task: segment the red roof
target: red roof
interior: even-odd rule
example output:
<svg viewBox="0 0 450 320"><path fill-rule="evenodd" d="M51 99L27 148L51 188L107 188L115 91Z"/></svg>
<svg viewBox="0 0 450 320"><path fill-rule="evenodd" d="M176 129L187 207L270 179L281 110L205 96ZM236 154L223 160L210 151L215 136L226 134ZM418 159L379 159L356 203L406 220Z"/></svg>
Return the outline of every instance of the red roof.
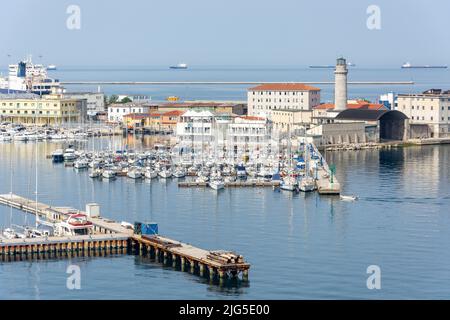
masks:
<svg viewBox="0 0 450 320"><path fill-rule="evenodd" d="M172 110L174 111L169 111L162 114L162 116L179 116L186 112L185 111L177 110Z"/></svg>
<svg viewBox="0 0 450 320"><path fill-rule="evenodd" d="M250 91L320 91L320 89L319 88L303 84L304 83L275 83L273 84L264 84L248 89Z"/></svg>
<svg viewBox="0 0 450 320"><path fill-rule="evenodd" d="M382 104L376 104L364 101L359 101L356 103L348 103L347 105L347 109L356 109L375 110L381 110L388 109ZM324 103L314 107L314 109L318 109L325 110L334 109L334 104L332 103Z"/></svg>

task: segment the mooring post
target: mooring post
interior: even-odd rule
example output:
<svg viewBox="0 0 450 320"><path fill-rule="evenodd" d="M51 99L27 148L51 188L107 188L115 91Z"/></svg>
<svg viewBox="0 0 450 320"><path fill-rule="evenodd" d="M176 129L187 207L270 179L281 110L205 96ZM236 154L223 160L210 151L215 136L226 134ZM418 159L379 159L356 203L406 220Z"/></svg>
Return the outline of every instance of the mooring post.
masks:
<svg viewBox="0 0 450 320"><path fill-rule="evenodd" d="M185 263L186 265L185 257L181 256L180 261L181 259L181 271L185 271Z"/></svg>
<svg viewBox="0 0 450 320"><path fill-rule="evenodd" d="M244 269L242 275L243 273L243 280L248 281L249 274L249 270L248 269Z"/></svg>
<svg viewBox="0 0 450 320"><path fill-rule="evenodd" d="M172 254L172 267L175 268L176 268L176 264L177 260L176 262L177 256L174 254Z"/></svg>

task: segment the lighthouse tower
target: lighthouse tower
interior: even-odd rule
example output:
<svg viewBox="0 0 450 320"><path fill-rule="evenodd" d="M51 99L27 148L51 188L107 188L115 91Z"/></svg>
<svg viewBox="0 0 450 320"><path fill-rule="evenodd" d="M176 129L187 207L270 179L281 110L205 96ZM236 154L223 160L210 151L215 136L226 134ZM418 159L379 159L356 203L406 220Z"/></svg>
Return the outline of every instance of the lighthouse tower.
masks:
<svg viewBox="0 0 450 320"><path fill-rule="evenodd" d="M341 111L347 109L347 76L348 72L346 60L342 57L337 59L335 71L335 106L334 111Z"/></svg>

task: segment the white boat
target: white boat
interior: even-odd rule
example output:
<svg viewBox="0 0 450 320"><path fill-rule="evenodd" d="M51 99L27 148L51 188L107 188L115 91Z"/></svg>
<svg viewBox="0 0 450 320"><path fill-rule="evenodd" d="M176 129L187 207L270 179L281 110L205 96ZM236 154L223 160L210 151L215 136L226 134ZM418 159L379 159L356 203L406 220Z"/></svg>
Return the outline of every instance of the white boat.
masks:
<svg viewBox="0 0 450 320"><path fill-rule="evenodd" d="M2 232L3 236L7 239L14 239L18 238L17 234L16 233L13 229L9 228L7 228Z"/></svg>
<svg viewBox="0 0 450 320"><path fill-rule="evenodd" d="M115 179L116 177L116 172L112 170L111 170L107 169L109 170L104 170L102 174L102 177L106 179Z"/></svg>
<svg viewBox="0 0 450 320"><path fill-rule="evenodd" d="M353 195L346 196L344 195L340 195L340 199L343 201L354 201L358 200L358 197Z"/></svg>
<svg viewBox="0 0 450 320"><path fill-rule="evenodd" d="M215 190L219 190L224 189L225 185L223 181L219 179L215 179L217 180L214 180L209 183L209 187Z"/></svg>
<svg viewBox="0 0 450 320"><path fill-rule="evenodd" d="M280 185L280 189L288 191L294 191L297 189L298 185L294 177L288 176L283 178L281 183Z"/></svg>
<svg viewBox="0 0 450 320"><path fill-rule="evenodd" d="M89 173L89 177L92 178L98 178L102 176L102 170L100 169L92 169Z"/></svg>
<svg viewBox="0 0 450 320"><path fill-rule="evenodd" d="M196 183L205 183L209 181L209 177L205 176L198 176L195 180Z"/></svg>
<svg viewBox="0 0 450 320"><path fill-rule="evenodd" d="M57 69L56 65L52 64L51 64L47 66L47 70L57 70Z"/></svg>
<svg viewBox="0 0 450 320"><path fill-rule="evenodd" d="M182 169L178 169L174 171L173 176L176 178L182 178L186 176L186 170L181 168Z"/></svg>
<svg viewBox="0 0 450 320"><path fill-rule="evenodd" d="M158 175L157 171L155 170L146 170L145 174L145 178L149 179L153 179L157 177Z"/></svg>
<svg viewBox="0 0 450 320"><path fill-rule="evenodd" d="M134 229L134 225L128 222L124 221L122 221L121 224L122 227L133 230Z"/></svg>
<svg viewBox="0 0 450 320"><path fill-rule="evenodd" d="M188 67L189 66L185 63L179 63L179 64L171 66L170 65L170 69L187 69Z"/></svg>
<svg viewBox="0 0 450 320"><path fill-rule="evenodd" d="M70 148L67 148L64 152L63 158L64 156L64 161L72 161L76 159L77 157L75 153L75 150Z"/></svg>
<svg viewBox="0 0 450 320"><path fill-rule="evenodd" d="M93 232L93 224L88 220L86 214L76 213L69 216L67 220L56 224L55 235L60 236L66 236L87 235L91 235Z"/></svg>
<svg viewBox="0 0 450 320"><path fill-rule="evenodd" d="M138 170L134 169L127 171L127 176L132 179L138 179L142 178L142 172Z"/></svg>
<svg viewBox="0 0 450 320"><path fill-rule="evenodd" d="M25 134L19 133L18 133L14 135L13 139L16 141L27 141L28 139L28 138Z"/></svg>
<svg viewBox="0 0 450 320"><path fill-rule="evenodd" d="M300 191L307 192L314 191L316 188L315 180L311 177L307 177L309 176L302 178L299 184L299 187Z"/></svg>
<svg viewBox="0 0 450 320"><path fill-rule="evenodd" d="M88 161L83 159L81 159L74 162L74 168L77 169L84 169L88 168Z"/></svg>
<svg viewBox="0 0 450 320"><path fill-rule="evenodd" d="M4 133L0 135L0 141L10 141L12 140L12 136L8 133Z"/></svg>
<svg viewBox="0 0 450 320"><path fill-rule="evenodd" d="M166 169L161 171L157 174L162 178L170 178L172 175L172 173L170 169Z"/></svg>

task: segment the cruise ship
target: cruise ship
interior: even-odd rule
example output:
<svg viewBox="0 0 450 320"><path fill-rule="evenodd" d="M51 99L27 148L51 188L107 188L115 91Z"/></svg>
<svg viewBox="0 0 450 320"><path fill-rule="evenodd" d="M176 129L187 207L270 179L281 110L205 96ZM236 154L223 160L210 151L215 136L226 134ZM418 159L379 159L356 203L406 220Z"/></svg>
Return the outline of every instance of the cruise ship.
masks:
<svg viewBox="0 0 450 320"><path fill-rule="evenodd" d="M49 78L47 74L47 68L41 64L33 64L31 57L29 55L26 59L16 64L10 64L8 68L8 76L4 77L0 76L0 93L19 93L30 92L41 95L50 93L54 90L61 91L63 90L58 80Z"/></svg>
<svg viewBox="0 0 450 320"><path fill-rule="evenodd" d="M448 67L445 65L434 65L436 66L430 65L412 65L411 63L407 62L400 67L403 69L420 68L424 69L422 68L440 69L445 69Z"/></svg>

